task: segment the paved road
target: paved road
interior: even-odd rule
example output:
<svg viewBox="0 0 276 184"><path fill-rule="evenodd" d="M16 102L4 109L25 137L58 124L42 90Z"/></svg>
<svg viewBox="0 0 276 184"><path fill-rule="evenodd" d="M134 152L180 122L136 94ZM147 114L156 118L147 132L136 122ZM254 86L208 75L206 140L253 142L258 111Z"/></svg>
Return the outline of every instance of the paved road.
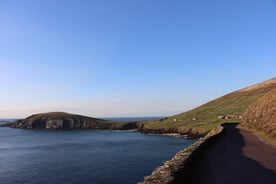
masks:
<svg viewBox="0 0 276 184"><path fill-rule="evenodd" d="M225 125L225 134L219 140L215 142L205 150L203 155L202 153L197 159L190 176L184 183L201 184L272 184L276 184L276 148L266 145L250 132L237 129L235 123L230 125Z"/></svg>

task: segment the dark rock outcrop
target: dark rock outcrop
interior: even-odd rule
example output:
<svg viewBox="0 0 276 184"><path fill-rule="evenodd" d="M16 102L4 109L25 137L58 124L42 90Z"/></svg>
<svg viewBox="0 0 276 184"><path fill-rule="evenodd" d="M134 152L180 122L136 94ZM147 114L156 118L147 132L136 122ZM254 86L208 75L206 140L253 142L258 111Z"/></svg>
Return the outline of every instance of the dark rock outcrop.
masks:
<svg viewBox="0 0 276 184"><path fill-rule="evenodd" d="M248 107L242 116L242 121L239 127L247 129L252 131L264 138L267 138L276 142L276 84L275 87L269 92L264 96Z"/></svg>
<svg viewBox="0 0 276 184"><path fill-rule="evenodd" d="M101 119L88 117L79 115L65 113L63 112L52 112L50 113L46 113L36 114L26 118L26 119L15 121L17 122L8 123L1 126L4 126L13 128L34 129L40 129L59 130L63 130L84 129L93 129L122 130L136 129L137 127L136 123L135 122L127 123L117 122L113 122Z"/></svg>

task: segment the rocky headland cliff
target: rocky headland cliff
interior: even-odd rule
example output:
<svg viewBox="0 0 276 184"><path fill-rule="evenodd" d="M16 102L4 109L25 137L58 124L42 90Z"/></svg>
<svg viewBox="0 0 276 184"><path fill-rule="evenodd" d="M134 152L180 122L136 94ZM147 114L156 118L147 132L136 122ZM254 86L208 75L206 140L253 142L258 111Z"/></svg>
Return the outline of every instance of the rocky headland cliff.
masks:
<svg viewBox="0 0 276 184"><path fill-rule="evenodd" d="M2 126L14 128L33 129L39 129L60 130L64 130L85 129L94 129L117 130L125 130L136 129L137 127L136 122L125 123L123 122L113 122L106 120L95 118L88 117L79 115L66 113L62 112L52 112L48 113L43 113L37 114L30 116L25 119L10 123L7 123L3 125Z"/></svg>
<svg viewBox="0 0 276 184"><path fill-rule="evenodd" d="M271 143L276 144L276 84L275 87L265 95L247 108L243 114L241 123L240 123L239 127L242 128L252 131L259 136L265 140Z"/></svg>

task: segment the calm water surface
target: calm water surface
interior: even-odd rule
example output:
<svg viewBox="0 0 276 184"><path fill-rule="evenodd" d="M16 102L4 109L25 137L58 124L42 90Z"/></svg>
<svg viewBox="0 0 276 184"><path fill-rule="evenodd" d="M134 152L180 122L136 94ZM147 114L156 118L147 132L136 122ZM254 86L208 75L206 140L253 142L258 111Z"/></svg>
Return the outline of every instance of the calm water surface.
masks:
<svg viewBox="0 0 276 184"><path fill-rule="evenodd" d="M194 140L187 140L178 138L162 136L144 135L137 132L123 131L100 131L96 130L76 131L39 131L5 128L0 128L0 184L17 184L21 183L36 184L130 184L142 181L144 176L150 174L157 166L162 165L162 162L171 158L175 153L194 142Z"/></svg>

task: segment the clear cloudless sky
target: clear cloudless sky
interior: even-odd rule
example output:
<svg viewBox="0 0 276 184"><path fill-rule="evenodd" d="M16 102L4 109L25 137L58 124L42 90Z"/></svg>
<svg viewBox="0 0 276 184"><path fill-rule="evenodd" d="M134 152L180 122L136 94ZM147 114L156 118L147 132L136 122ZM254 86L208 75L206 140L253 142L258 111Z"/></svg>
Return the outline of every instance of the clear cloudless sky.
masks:
<svg viewBox="0 0 276 184"><path fill-rule="evenodd" d="M232 91L275 77L276 69L276 0L271 0L0 0L0 118L23 118L34 113L53 111L63 111L97 117L116 116L165 116L172 115L186 111Z"/></svg>

